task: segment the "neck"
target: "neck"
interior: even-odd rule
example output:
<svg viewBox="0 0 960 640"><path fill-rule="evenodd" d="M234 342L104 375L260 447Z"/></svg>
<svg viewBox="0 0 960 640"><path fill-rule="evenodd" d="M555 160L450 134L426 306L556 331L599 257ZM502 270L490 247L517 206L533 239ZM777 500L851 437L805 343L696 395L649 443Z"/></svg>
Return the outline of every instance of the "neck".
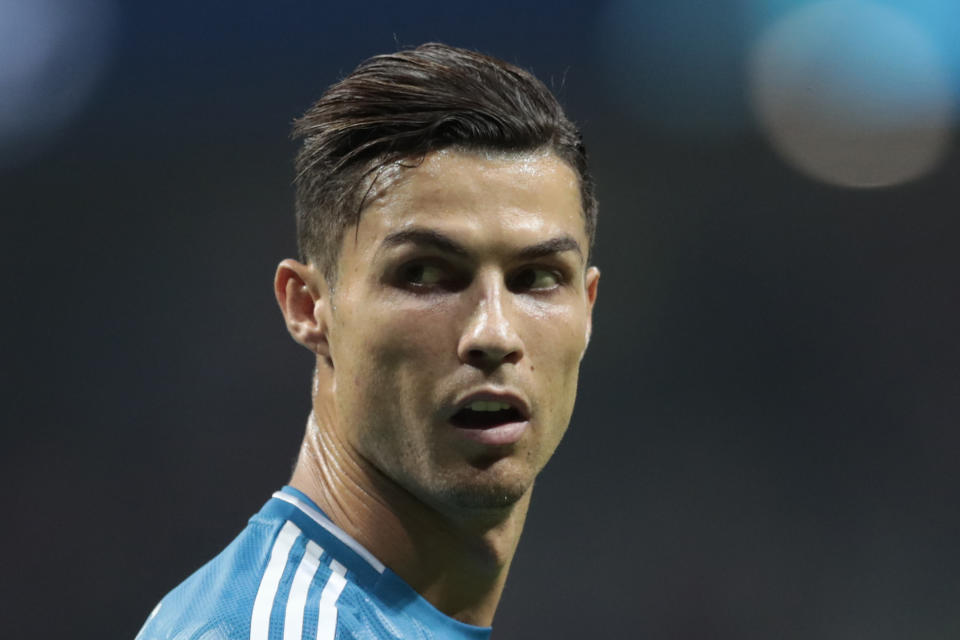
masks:
<svg viewBox="0 0 960 640"><path fill-rule="evenodd" d="M483 626L491 624L522 529L529 503L530 491L510 507L493 510L458 510L428 505L392 481L354 452L339 437L331 422L334 417L318 411L322 407L315 401L315 412L311 417L290 484L310 497L333 521L385 564L439 610L463 622Z"/></svg>

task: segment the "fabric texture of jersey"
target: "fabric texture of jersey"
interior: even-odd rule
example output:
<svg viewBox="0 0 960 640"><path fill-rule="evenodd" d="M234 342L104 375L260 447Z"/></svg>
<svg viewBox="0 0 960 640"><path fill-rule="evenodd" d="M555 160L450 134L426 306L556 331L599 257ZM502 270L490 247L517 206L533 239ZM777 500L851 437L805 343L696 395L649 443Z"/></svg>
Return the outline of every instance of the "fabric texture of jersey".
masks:
<svg viewBox="0 0 960 640"><path fill-rule="evenodd" d="M241 533L224 551L168 594L153 611L135 640L377 640L398 638L413 640L487 640L492 629L464 624L440 612L388 568L328 519L313 502L298 490L286 486L272 497Z"/></svg>

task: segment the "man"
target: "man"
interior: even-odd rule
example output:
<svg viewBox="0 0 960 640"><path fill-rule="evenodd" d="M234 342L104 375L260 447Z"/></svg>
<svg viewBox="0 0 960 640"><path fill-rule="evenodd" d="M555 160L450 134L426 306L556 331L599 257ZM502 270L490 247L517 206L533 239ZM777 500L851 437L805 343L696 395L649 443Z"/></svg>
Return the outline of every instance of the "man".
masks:
<svg viewBox="0 0 960 640"><path fill-rule="evenodd" d="M297 221L301 260L282 260L275 277L275 293L292 338L316 354L312 410L290 485L277 492L224 552L165 597L142 629L140 638L284 638L487 638L527 511L534 481L560 441L572 414L580 362L588 343L599 272L588 264L597 208L580 136L547 88L527 72L481 54L430 43L410 51L374 57L333 87L295 124L295 135L304 141L297 159Z"/></svg>

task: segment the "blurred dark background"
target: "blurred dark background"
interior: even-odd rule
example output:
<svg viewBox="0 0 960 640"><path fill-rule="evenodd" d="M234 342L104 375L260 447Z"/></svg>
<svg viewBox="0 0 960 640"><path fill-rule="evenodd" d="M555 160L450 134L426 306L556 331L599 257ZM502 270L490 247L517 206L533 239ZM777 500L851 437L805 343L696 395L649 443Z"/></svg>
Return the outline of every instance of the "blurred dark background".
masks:
<svg viewBox="0 0 960 640"><path fill-rule="evenodd" d="M3 0L0 4L0 239L5 298L2 338L2 504L5 515L0 617L6 637L132 638L160 596L221 549L289 474L308 412L311 357L288 338L270 288L275 264L294 253L289 122L367 56L435 40L482 50L531 69L554 89L584 131L600 188L601 214L596 260L603 272L593 343L583 367L579 405L567 438L543 475L494 629L494 638L956 638L960 632L960 478L958 474L960 391L957 100L960 95L960 5L949 1L873 2L775 0L440 3L201 2L123 3L103 0Z"/></svg>

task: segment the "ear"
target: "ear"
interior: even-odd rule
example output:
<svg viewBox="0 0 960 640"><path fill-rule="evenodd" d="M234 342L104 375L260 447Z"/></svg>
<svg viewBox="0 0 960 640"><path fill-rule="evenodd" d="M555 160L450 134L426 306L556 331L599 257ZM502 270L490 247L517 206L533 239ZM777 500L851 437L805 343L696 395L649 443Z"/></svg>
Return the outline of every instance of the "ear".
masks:
<svg viewBox="0 0 960 640"><path fill-rule="evenodd" d="M592 266L587 269L585 276L585 288L587 296L587 318L585 342L588 346L592 331L592 315L598 292L598 284L600 276L600 272L597 267Z"/></svg>
<svg viewBox="0 0 960 640"><path fill-rule="evenodd" d="M274 291L289 332L293 339L316 354L330 360L330 353L328 339L328 320L329 292L325 278L317 270L313 264L305 265L295 260L285 258L277 267L274 284Z"/></svg>

